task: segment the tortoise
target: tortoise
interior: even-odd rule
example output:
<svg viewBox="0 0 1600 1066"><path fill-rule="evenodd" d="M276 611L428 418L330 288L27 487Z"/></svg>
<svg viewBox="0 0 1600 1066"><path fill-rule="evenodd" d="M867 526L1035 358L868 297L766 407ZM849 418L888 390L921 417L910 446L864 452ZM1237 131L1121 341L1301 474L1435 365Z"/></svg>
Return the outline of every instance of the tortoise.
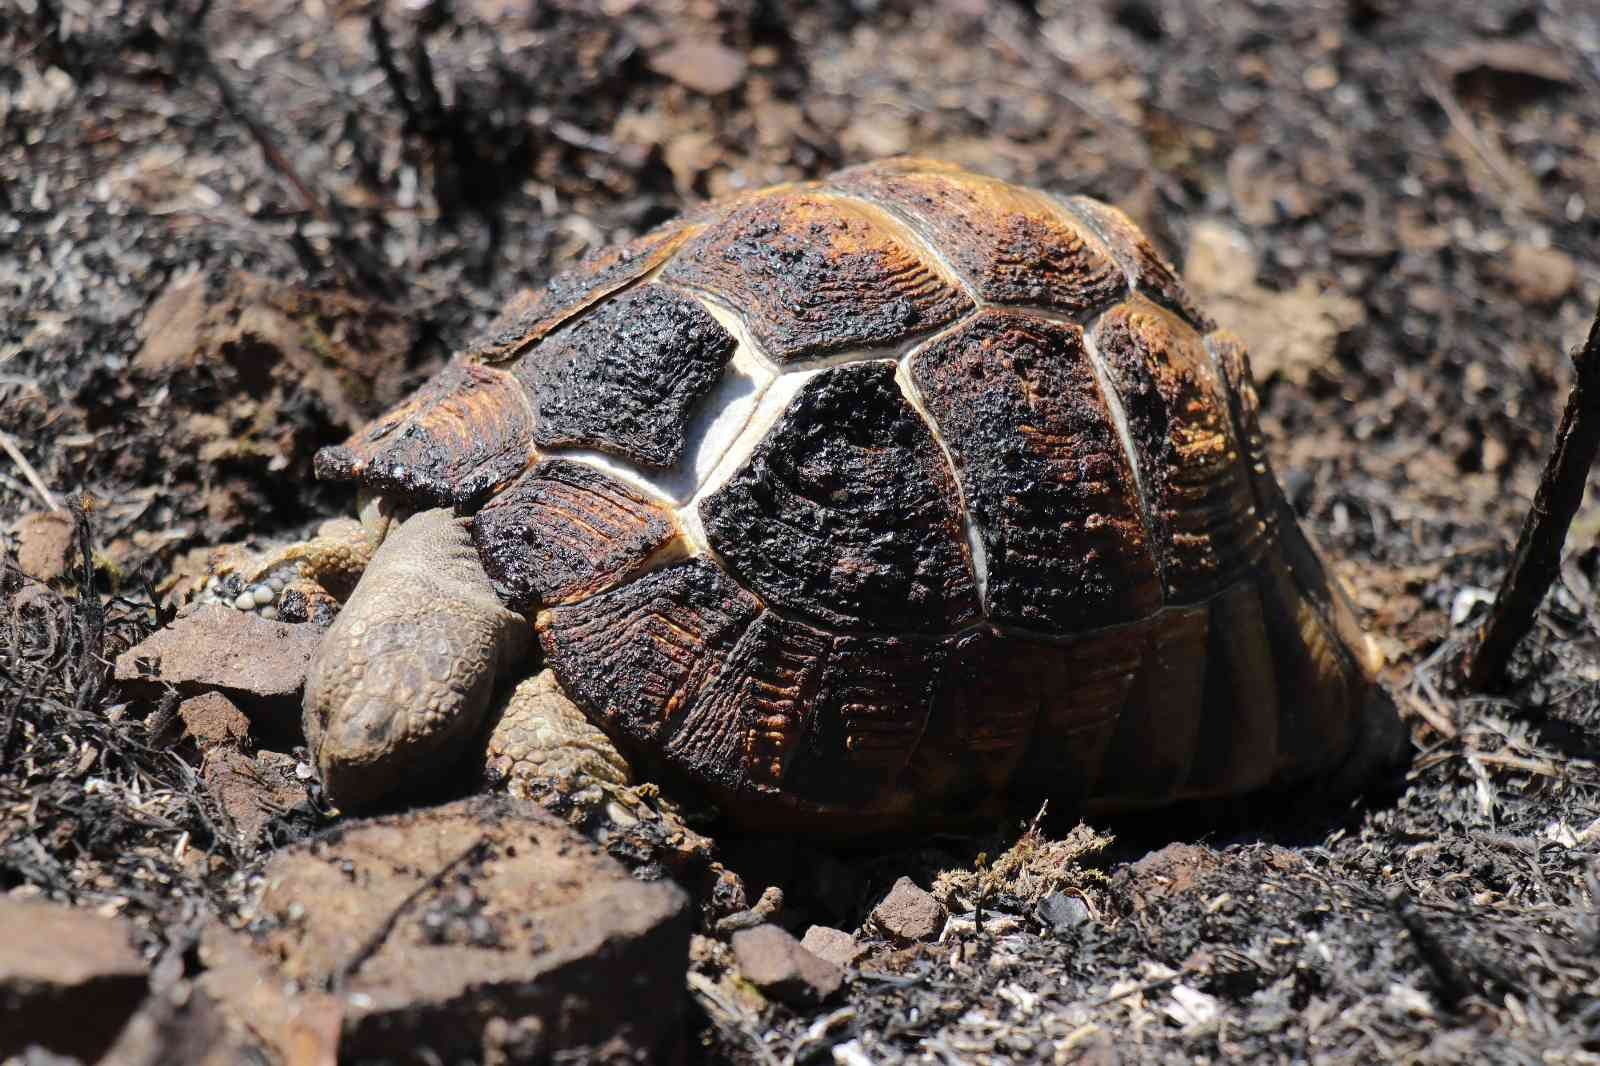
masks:
<svg viewBox="0 0 1600 1066"><path fill-rule="evenodd" d="M958 823L1041 800L1092 815L1280 788L1348 789L1403 744L1393 708L1374 681L1379 661L1343 592L1301 530L1268 464L1245 346L1195 307L1173 270L1124 213L1084 196L1053 196L924 159L895 158L719 201L582 262L539 294L519 296L490 330L403 403L314 459L317 476L357 484L363 516L214 576L211 597L290 618L338 609L308 675L303 722L327 796L346 810L394 802L486 746L493 775L524 787L627 789L640 772L710 798L738 824L852 834Z"/></svg>

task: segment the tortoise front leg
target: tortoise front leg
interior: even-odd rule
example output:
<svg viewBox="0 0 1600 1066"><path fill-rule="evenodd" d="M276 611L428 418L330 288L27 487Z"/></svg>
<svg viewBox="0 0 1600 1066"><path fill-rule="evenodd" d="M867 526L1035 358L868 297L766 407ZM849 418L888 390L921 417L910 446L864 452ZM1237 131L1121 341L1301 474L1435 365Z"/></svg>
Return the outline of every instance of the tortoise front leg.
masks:
<svg viewBox="0 0 1600 1066"><path fill-rule="evenodd" d="M676 808L649 785L636 785L630 765L611 740L566 695L548 669L520 682L496 713L487 742L486 780L519 798L533 799L605 845L615 856L635 867L656 862L681 873L709 862L711 842L684 823Z"/></svg>
<svg viewBox="0 0 1600 1066"><path fill-rule="evenodd" d="M498 680L515 670L527 652L532 634L526 620L500 604L463 521L446 510L429 510L392 525L318 649L306 681L303 728L329 800L343 808L370 806L423 781L440 777L457 762L481 728Z"/></svg>

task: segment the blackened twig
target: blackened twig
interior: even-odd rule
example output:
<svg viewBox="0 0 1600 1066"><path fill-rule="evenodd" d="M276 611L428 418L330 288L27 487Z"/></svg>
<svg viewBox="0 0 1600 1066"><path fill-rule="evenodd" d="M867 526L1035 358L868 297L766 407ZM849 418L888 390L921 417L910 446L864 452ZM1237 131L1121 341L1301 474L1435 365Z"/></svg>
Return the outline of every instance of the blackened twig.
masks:
<svg viewBox="0 0 1600 1066"><path fill-rule="evenodd" d="M105 624L105 614L97 586L93 550L93 535L89 516L90 502L82 492L73 499L74 535L79 560L79 586L76 607L80 662L79 688L75 701L76 708L83 711L94 705L102 690L105 678L105 665L102 655Z"/></svg>
<svg viewBox="0 0 1600 1066"><path fill-rule="evenodd" d="M1585 343L1571 353L1576 373L1548 463L1520 534L1515 556L1467 662L1467 682L1481 691L1499 684L1514 647L1529 630L1540 602L1559 571L1561 553L1571 521L1581 503L1589 471L1600 448L1600 305Z"/></svg>
<svg viewBox="0 0 1600 1066"><path fill-rule="evenodd" d="M1439 1003L1448 1011L1454 1013L1462 1001L1472 994L1474 987L1467 975L1424 921L1404 892L1400 890L1387 899L1390 912L1410 936L1418 954L1436 979Z"/></svg>
<svg viewBox="0 0 1600 1066"><path fill-rule="evenodd" d="M334 976L333 985L335 989L343 987L379 949L392 933L400 918L427 893L435 890L459 867L469 861L475 861L487 853L490 842L486 834L450 860L402 900L389 914L381 924Z"/></svg>

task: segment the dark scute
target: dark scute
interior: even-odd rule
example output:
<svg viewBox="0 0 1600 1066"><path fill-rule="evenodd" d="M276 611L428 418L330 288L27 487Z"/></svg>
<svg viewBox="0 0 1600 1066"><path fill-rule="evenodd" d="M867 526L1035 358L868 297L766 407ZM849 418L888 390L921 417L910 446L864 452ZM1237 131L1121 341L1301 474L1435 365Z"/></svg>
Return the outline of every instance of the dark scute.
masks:
<svg viewBox="0 0 1600 1066"><path fill-rule="evenodd" d="M774 605L798 612L833 628L894 632L947 632L977 617L978 604L963 534L958 493L941 451L929 428L898 389L893 362L873 362L822 370L801 389L786 412L738 471L699 505L708 540L739 578Z"/></svg>
<svg viewBox="0 0 1600 1066"><path fill-rule="evenodd" d="M971 309L973 302L920 253L883 210L855 200L790 189L743 202L688 243L663 272L662 279L709 292L744 315L755 338L770 357L787 362L852 348L889 346L943 327Z"/></svg>
<svg viewBox="0 0 1600 1066"><path fill-rule="evenodd" d="M810 731L816 710L816 696L834 639L828 634L766 611L750 626L723 661L714 678L700 691L665 750L671 763L731 794L743 789L772 793L782 787L786 769L803 737Z"/></svg>
<svg viewBox="0 0 1600 1066"><path fill-rule="evenodd" d="M529 610L592 595L626 576L679 533L672 515L622 483L589 466L565 460L547 460L536 465L482 508L471 521L471 532L484 565L500 597L515 610Z"/></svg>
<svg viewBox="0 0 1600 1066"><path fill-rule="evenodd" d="M985 300L993 303L1034 306L1066 314L1081 314L1124 297L1129 287L1123 269L1085 235L1087 228L1042 194L996 180L911 160L864 165L831 178L834 186L897 209L911 218L917 230L963 274Z"/></svg>
<svg viewBox="0 0 1600 1066"><path fill-rule="evenodd" d="M1095 788L1096 801L1106 809L1150 807L1170 802L1179 795L1195 760L1196 743L1203 719L1210 613L1203 606L1168 608L1149 621L1142 634L1125 634L1127 641L1141 648L1143 656L1104 760L1104 769Z"/></svg>
<svg viewBox="0 0 1600 1066"><path fill-rule="evenodd" d="M582 258L574 267L553 277L543 291L525 290L512 299L481 337L462 351L465 359L496 364L510 359L598 301L641 277L659 265L695 231L680 218L624 244L597 249Z"/></svg>
<svg viewBox="0 0 1600 1066"><path fill-rule="evenodd" d="M1133 281L1137 290L1184 317L1187 322L1203 334L1215 329L1217 324L1197 306L1179 279L1175 270L1127 215L1118 209L1084 196L1074 196L1065 202L1065 207L1098 234Z"/></svg>
<svg viewBox="0 0 1600 1066"><path fill-rule="evenodd" d="M1193 603L1216 593L1240 576L1270 543L1252 491L1246 459L1234 434L1226 387L1198 335L1175 315L1137 297L1104 314L1095 328L1095 341L1106 362L1108 375L1121 400L1140 463L1156 553L1162 561L1169 602Z"/></svg>
<svg viewBox="0 0 1600 1066"><path fill-rule="evenodd" d="M1022 313L990 311L927 346L912 359L912 378L957 465L962 488L987 553L987 612L993 620L1053 633L1082 632L1147 616L1162 604L1159 580L1141 518L1134 477L1077 327Z"/></svg>
<svg viewBox="0 0 1600 1066"><path fill-rule="evenodd" d="M926 729L931 707L940 683L951 640L893 636L837 636L817 683L811 726L795 744L783 780L783 788L805 802L822 805L876 807L893 791Z"/></svg>
<svg viewBox="0 0 1600 1066"><path fill-rule="evenodd" d="M353 434L343 445L321 449L315 459L317 477L332 480L357 480L372 489L422 505L468 508L521 473L533 455L531 413L520 386L508 373L492 368L454 361L402 403Z"/></svg>
<svg viewBox="0 0 1600 1066"><path fill-rule="evenodd" d="M535 347L516 367L515 374L527 385L538 412L534 439L542 447L572 446L597 449L653 467L671 467L683 454L691 409L717 384L737 343L697 302L661 285L647 284L623 293Z"/></svg>
<svg viewBox="0 0 1600 1066"><path fill-rule="evenodd" d="M564 691L607 730L651 754L661 751L761 606L712 561L697 558L653 571L619 587L577 603L553 608L540 618L540 640L547 661Z"/></svg>

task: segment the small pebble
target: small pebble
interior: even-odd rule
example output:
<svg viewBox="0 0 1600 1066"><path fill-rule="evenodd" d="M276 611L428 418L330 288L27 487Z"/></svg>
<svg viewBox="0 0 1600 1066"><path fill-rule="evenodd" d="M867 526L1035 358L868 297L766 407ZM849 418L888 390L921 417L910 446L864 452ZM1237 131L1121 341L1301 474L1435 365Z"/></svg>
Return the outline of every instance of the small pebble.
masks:
<svg viewBox="0 0 1600 1066"><path fill-rule="evenodd" d="M251 591L252 598L255 606L264 607L272 602L275 597L275 593L271 589L264 585L257 585Z"/></svg>
<svg viewBox="0 0 1600 1066"><path fill-rule="evenodd" d="M274 593L281 592L285 586L286 582L281 576L273 576L267 579L266 584Z"/></svg>
<svg viewBox="0 0 1600 1066"><path fill-rule="evenodd" d="M269 605L260 609L259 614L263 619L273 620L278 617L278 610L273 606Z"/></svg>
<svg viewBox="0 0 1600 1066"><path fill-rule="evenodd" d="M249 590L242 592L232 601L232 605L237 609L243 611L252 610L256 605L253 595Z"/></svg>

